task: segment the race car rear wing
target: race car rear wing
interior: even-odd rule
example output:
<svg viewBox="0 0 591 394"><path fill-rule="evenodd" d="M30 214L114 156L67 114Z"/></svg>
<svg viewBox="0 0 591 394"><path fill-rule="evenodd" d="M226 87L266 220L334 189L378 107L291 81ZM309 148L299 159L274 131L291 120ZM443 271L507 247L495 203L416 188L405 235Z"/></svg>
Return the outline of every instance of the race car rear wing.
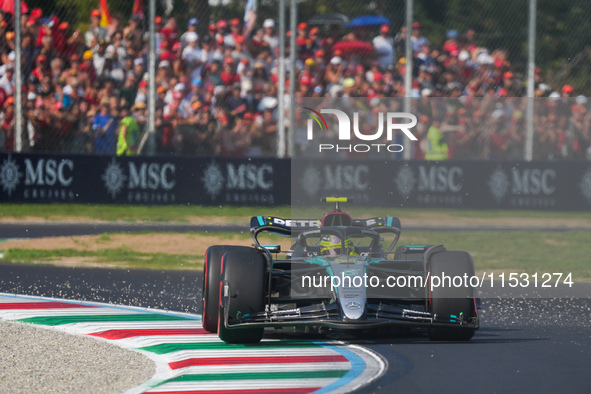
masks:
<svg viewBox="0 0 591 394"><path fill-rule="evenodd" d="M251 233L258 230L264 230L288 236L291 235L296 235L301 232L322 227L322 222L318 219L286 219L270 216L256 216L251 218L250 225L250 229ZM383 226L401 229L401 225L400 220L396 217L386 216L384 217L377 217L366 219L359 219L353 220L353 226L357 227L372 228Z"/></svg>

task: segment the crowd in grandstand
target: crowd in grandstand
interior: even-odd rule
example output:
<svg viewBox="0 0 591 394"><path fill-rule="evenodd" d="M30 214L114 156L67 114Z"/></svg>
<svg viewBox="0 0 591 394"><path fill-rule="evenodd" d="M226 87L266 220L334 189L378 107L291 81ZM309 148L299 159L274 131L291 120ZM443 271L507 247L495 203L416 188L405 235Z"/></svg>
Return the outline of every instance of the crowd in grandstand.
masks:
<svg viewBox="0 0 591 394"><path fill-rule="evenodd" d="M148 118L148 37L144 20L135 15L126 20L114 14L108 27L101 26L100 10L90 12L88 28L83 31L52 15L44 16L41 9L24 10L22 20L23 136L22 150L133 155L137 153ZM157 57L155 110L156 115L154 151L163 154L190 154L258 157L275 155L277 148L278 59L279 41L275 20L267 19L248 32L240 19L219 20L204 29L196 18L191 18L186 26L177 26L175 17L159 17L155 19ZM477 33L471 29L465 32L448 31L442 44L431 43L422 34L422 25L417 22L412 25L413 77L411 96L414 100L413 111L420 120L416 131L419 140L413 147L413 157L432 159L459 158L522 158L525 135L525 83L517 76L504 50L479 46ZM297 26L296 49L286 48L287 68L295 55L296 73L296 98L363 97L366 113L380 110L383 97L404 97L405 52L406 30L392 31L389 25L345 29L341 26L309 25L304 22ZM537 103L535 123L535 158L584 158L591 143L591 114L584 96L577 96L571 86L566 85L553 92L541 79L540 69L536 69L536 97L550 97ZM0 13L0 150L15 150L15 34L12 14ZM302 137L304 120L299 111L296 115L296 152L306 152L307 140ZM371 130L375 125L369 120L366 127ZM443 101L426 98L447 97Z"/></svg>

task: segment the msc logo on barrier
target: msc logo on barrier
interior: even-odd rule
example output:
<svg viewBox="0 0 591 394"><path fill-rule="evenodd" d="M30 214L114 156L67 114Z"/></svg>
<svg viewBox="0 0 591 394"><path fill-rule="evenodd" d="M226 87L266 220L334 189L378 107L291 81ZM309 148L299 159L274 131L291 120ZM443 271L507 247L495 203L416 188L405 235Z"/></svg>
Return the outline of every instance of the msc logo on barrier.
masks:
<svg viewBox="0 0 591 394"><path fill-rule="evenodd" d="M174 163L167 162L162 164L155 162L147 163L149 162L137 163L129 160L126 174L120 164L113 158L103 173L102 178L106 189L114 200L122 190L127 189L127 200L130 202L141 202L145 203L150 202L175 202L176 196L172 191L176 183L175 179L176 171L176 167Z"/></svg>
<svg viewBox="0 0 591 394"><path fill-rule="evenodd" d="M591 203L591 169L588 169L583 175L580 183L579 186L583 195L588 202Z"/></svg>
<svg viewBox="0 0 591 394"><path fill-rule="evenodd" d="M274 203L274 196L271 192L274 185L273 180L274 167L270 164L239 164L227 163L224 171L215 161L211 161L204 171L201 179L205 190L210 197L211 201L218 199L218 196L222 195L221 202L264 203L268 205Z"/></svg>
<svg viewBox="0 0 591 394"><path fill-rule="evenodd" d="M338 141L350 142L352 139L352 129L354 137L362 141L374 141L374 143L340 145L338 144L320 143L318 147L319 152L328 151L338 152L343 151L364 153L372 151L379 152L388 152L393 153L402 152L403 146L399 144L383 143L377 143L378 140L383 140L384 128L384 123L386 123L386 137L387 141L391 142L395 131L402 131L411 141L417 141L417 139L409 129L417 125L417 119L415 115L409 113L397 112L378 113L378 130L373 134L365 134L360 131L359 124L359 113L354 111L352 126L349 115L341 110L333 109L321 109L320 112L308 107L302 107L311 112L305 112L312 118L307 120L307 140L314 140L314 120L318 125L321 131L328 132L328 125L326 120L321 114L330 114L336 116L338 123ZM408 123L394 123L400 119L406 119L411 121Z"/></svg>
<svg viewBox="0 0 591 394"><path fill-rule="evenodd" d="M489 189L497 204L501 204L504 199L509 195L509 205L516 207L550 207L556 205L556 201L554 195L556 188L555 182L557 178L556 170L552 169L526 168L512 168L509 175L501 168L499 167L491 173L488 183Z"/></svg>
<svg viewBox="0 0 591 394"><path fill-rule="evenodd" d="M416 198L417 202L427 205L440 204L452 206L453 205L461 205L463 197L459 194L463 187L464 174L462 168L458 166L434 165L418 165L416 171L410 165L404 165L398 171L393 181L399 194L404 198L407 199L416 192Z"/></svg>
<svg viewBox="0 0 591 394"><path fill-rule="evenodd" d="M311 165L306 168L301 179L302 190L306 192L309 197L313 198L317 197L317 193L322 190L323 194L328 193L342 194L345 193L349 196L354 198L359 202L364 202L369 200L370 174L370 167L365 164L338 164L334 165L326 164L319 170Z"/></svg>
<svg viewBox="0 0 591 394"><path fill-rule="evenodd" d="M2 163L0 167L0 183L4 191L10 196L14 193L21 182L21 178L25 177L23 186L22 195L23 199L44 200L61 200L65 201L74 199L74 192L69 188L73 181L74 161L66 159L24 158L24 173L21 172L21 168L10 154Z"/></svg>
<svg viewBox="0 0 591 394"><path fill-rule="evenodd" d="M15 190L20 182L20 178L23 176L18 165L12 158L10 154L3 162L0 168L0 183L4 191L5 191L10 197Z"/></svg>

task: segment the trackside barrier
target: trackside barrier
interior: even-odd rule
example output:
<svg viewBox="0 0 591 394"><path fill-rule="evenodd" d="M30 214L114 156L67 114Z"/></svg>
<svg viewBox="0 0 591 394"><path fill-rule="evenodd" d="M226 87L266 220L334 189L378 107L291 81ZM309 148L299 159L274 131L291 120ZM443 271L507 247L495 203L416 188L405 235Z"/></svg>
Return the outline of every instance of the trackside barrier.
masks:
<svg viewBox="0 0 591 394"><path fill-rule="evenodd" d="M55 154L11 154L1 153L0 158L0 202L25 203L50 203L147 204L162 205L166 204L274 206L279 205L316 205L322 196L336 195L354 197L357 205L392 207L424 207L486 209L585 210L591 209L591 163L579 161L548 162L444 161L440 162L367 160L343 161L329 160L319 161L264 158L240 159L213 157L122 157Z"/></svg>

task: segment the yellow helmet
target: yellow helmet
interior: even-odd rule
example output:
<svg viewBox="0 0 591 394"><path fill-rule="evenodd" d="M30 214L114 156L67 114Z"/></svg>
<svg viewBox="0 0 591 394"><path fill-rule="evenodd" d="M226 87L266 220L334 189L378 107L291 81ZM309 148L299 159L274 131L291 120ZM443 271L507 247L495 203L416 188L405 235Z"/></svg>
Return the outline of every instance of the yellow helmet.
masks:
<svg viewBox="0 0 591 394"><path fill-rule="evenodd" d="M341 254L342 247L340 238L334 235L330 236L327 236L322 237L320 242L321 248L321 255L327 255L336 256ZM354 246L353 241L349 238L345 238L345 254L350 255L357 255Z"/></svg>

